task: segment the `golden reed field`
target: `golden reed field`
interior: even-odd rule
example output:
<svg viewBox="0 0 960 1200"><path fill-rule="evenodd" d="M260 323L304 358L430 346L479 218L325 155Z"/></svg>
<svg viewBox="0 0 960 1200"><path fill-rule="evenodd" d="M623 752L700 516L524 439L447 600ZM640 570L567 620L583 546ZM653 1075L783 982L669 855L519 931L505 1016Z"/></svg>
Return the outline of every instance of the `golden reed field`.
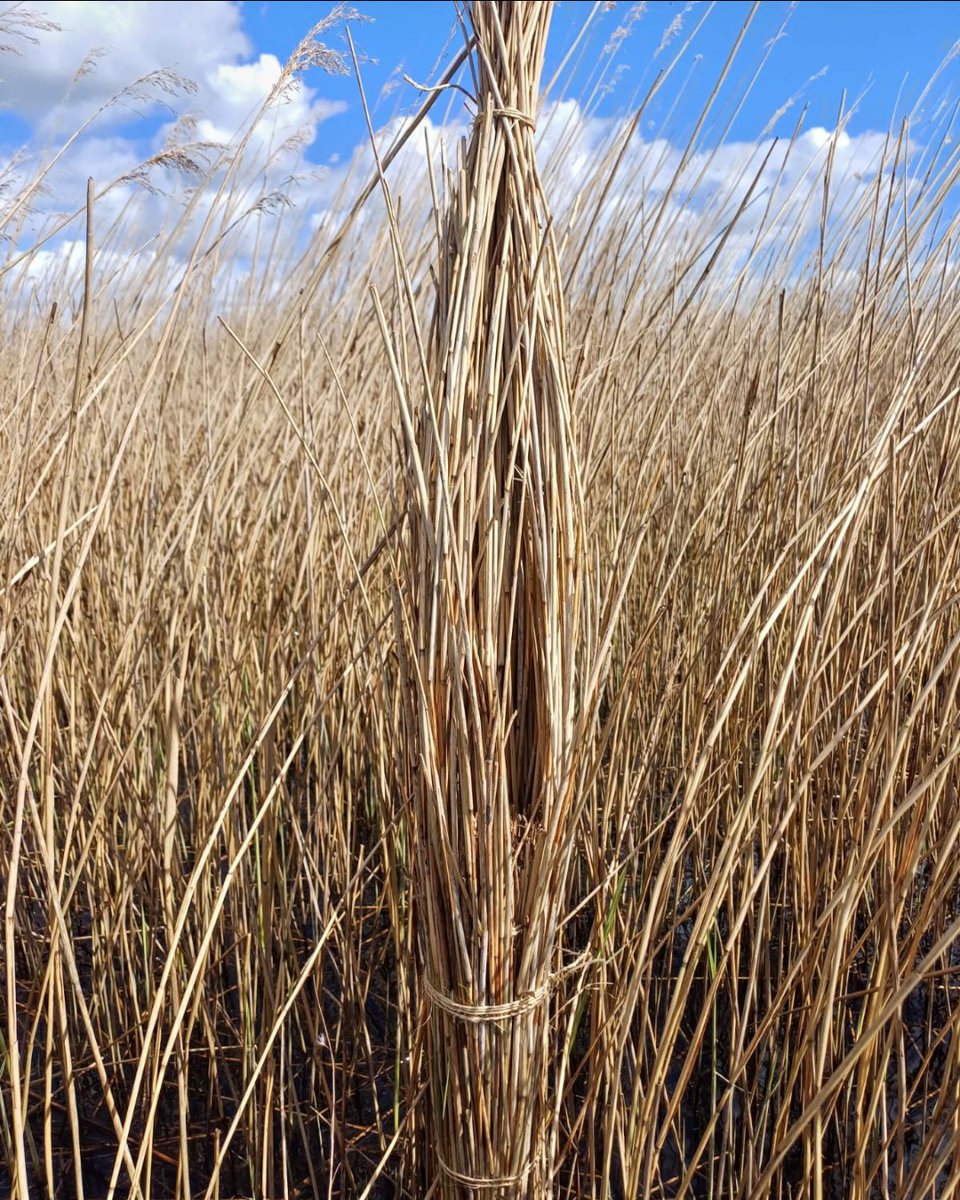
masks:
<svg viewBox="0 0 960 1200"><path fill-rule="evenodd" d="M950 133L918 149L905 123L880 140L872 172L851 192L837 176L845 110L807 167L792 169L804 137L762 141L722 192L699 124L670 157L637 140L641 110L614 135L576 191L564 183L563 105L538 105L551 3L472 3L439 84L376 147L329 222L299 241L281 196L257 192L256 121L230 153L176 141L142 169L194 180L176 219L144 236L102 179L44 236L28 229L44 173L3 194L0 468L0 879L3 885L0 1195L195 1200L361 1197L947 1200L960 1194L960 308L955 191L960 161ZM305 66L353 71L339 9L306 37L256 120L266 120ZM76 239L76 272L42 266L64 228ZM230 273L238 227L257 230L246 271ZM470 98L438 140L455 79ZM184 84L165 74L136 84L142 93Z"/></svg>

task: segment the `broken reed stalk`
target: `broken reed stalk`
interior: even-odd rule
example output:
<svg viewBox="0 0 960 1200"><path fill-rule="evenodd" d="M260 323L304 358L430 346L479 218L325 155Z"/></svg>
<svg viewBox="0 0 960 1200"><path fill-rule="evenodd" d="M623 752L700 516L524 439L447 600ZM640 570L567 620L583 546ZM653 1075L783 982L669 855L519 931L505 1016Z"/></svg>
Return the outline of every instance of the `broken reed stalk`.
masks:
<svg viewBox="0 0 960 1200"><path fill-rule="evenodd" d="M469 140L460 146L442 237L428 399L408 451L411 499L406 618L408 696L415 803L422 987L428 1006L432 1144L446 1195L541 1195L547 1186L556 1148L547 1086L552 1074L551 1002L575 821L574 768L582 524L564 340L564 315L557 253L535 160L534 123L551 3L474 3L477 113Z"/></svg>

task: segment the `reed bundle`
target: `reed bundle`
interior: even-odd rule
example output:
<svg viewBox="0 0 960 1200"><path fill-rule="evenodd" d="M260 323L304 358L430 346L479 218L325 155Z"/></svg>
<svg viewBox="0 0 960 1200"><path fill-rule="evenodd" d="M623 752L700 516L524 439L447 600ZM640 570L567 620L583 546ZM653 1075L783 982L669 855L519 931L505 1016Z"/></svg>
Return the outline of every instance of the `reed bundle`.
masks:
<svg viewBox="0 0 960 1200"><path fill-rule="evenodd" d="M552 4L476 3L472 7L478 109L468 144L459 148L442 235L428 393L409 450L410 542L407 566L409 721L417 832L417 901L421 918L423 985L431 1010L429 1065L437 1158L450 1193L543 1194L555 1147L550 1120L551 998L576 815L575 779L582 519L565 344L565 317L555 240L533 150L538 91Z"/></svg>

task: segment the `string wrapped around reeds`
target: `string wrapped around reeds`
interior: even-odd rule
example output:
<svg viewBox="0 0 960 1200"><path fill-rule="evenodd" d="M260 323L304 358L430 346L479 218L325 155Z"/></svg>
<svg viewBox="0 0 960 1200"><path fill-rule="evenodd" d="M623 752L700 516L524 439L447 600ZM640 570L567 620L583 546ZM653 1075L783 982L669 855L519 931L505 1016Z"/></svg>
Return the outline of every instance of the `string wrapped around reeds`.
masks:
<svg viewBox="0 0 960 1200"><path fill-rule="evenodd" d="M410 770L414 793L421 990L430 1011L428 1043L432 1145L445 1196L544 1195L556 1150L548 1088L551 1077L551 1011L575 817L573 791L582 525L564 339L564 314L556 247L535 159L534 130L551 3L475 3L472 7L477 113L450 177L442 233L427 400L408 436L409 529L405 628Z"/></svg>

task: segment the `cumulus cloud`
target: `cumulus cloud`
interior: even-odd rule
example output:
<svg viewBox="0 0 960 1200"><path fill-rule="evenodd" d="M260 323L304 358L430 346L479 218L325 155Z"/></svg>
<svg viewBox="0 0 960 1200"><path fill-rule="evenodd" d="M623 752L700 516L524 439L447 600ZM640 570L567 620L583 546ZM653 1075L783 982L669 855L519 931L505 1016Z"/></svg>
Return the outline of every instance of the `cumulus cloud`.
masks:
<svg viewBox="0 0 960 1200"><path fill-rule="evenodd" d="M5 105L34 126L40 136L58 137L78 127L82 121L140 78L168 69L202 85L225 63L235 63L250 55L253 49L243 29L239 5L223 0L206 0L202 3L173 5L153 0L86 3L78 0L48 0L43 5L43 17L58 27L37 34L37 48L4 56L0 68ZM117 120L130 114L116 108Z"/></svg>
<svg viewBox="0 0 960 1200"><path fill-rule="evenodd" d="M95 151L110 144L103 134L122 125L132 156L149 157L171 140L182 142L187 133L192 140L226 146L248 124L280 81L283 67L274 54L254 54L243 28L240 4L218 0L173 5L145 0L90 3L55 0L44 7L44 28L33 31L36 47L0 59L5 107L33 126L32 152L38 162L43 143L56 147L96 113L95 132L100 141L87 137L70 150L75 166L103 181L114 177L112 155L97 163ZM254 135L274 152L293 137L300 152L314 141L319 124L342 109L342 104L325 100L294 79ZM131 122L131 112L142 115L167 109L171 118L145 143L143 129ZM17 29L8 40L15 47Z"/></svg>
<svg viewBox="0 0 960 1200"><path fill-rule="evenodd" d="M136 79L171 67L196 82L196 93L161 96L172 110L166 123L152 122L146 141L138 125L109 123L127 110L110 109L48 175L37 219L81 208L88 175L102 187L113 179L122 181L97 201L100 221L124 220L124 229L177 230L172 252L185 257L203 229L208 243L231 231L222 261L242 270L255 251L264 221L276 221L285 196L295 203L299 248L306 237L332 235L375 168L374 154L364 142L342 161L318 165L309 154L320 125L340 108L297 80L276 95L285 68L273 54L255 52L244 32L240 5L208 0L199 4L51 2L46 12L62 29L38 34L42 46L34 53L4 57L5 92L14 111L32 123L40 138L58 139ZM722 235L752 185L752 199L724 247L729 271L762 249L769 256L801 248L819 222L818 180L832 152L834 211L850 212L865 202L880 165L886 135L811 128L790 143L763 138L688 151L627 119L597 116L572 99L550 103L539 116L538 151L552 205L560 225L574 209L587 214L592 237L600 239L612 228L664 269ZM388 178L411 230L419 226L430 202L429 172L440 182L468 125L465 116L440 127L427 119L389 169ZM56 254L66 269L76 264L76 247L63 240L46 246L34 270L46 274ZM377 191L369 214L356 231L360 240L382 232ZM259 111L263 118L247 138L244 162L230 165L238 134ZM405 126L398 117L377 134L382 151ZM34 144L32 160L17 164L21 178L42 160ZM213 222L207 222L223 181L230 183ZM107 50L87 71L77 69L97 47ZM208 173L191 175L191 162Z"/></svg>
<svg viewBox="0 0 960 1200"><path fill-rule="evenodd" d="M885 133L811 128L794 139L735 141L688 151L664 138L647 135L631 121L585 115L575 101L564 101L541 114L539 150L548 190L559 222L571 209L587 215L594 244L615 228L636 255L641 248L649 269L674 271L675 266L723 240L723 249L713 274L729 276L752 258L759 269L775 260L801 268L819 237L823 176L832 158L827 234L842 229L848 258L862 249L879 171L888 179L894 155ZM919 181L911 177L906 182L906 193L913 198ZM908 162L920 149L911 143L906 148Z"/></svg>
<svg viewBox="0 0 960 1200"><path fill-rule="evenodd" d="M198 112L194 133L201 140L227 146L253 118L281 79L283 66L275 55L267 53L248 63L220 63L204 77L197 102L190 106ZM318 124L345 109L342 101L331 101L316 97L314 91L297 82L285 96L283 102L272 106L268 117L258 125L256 134L263 142L268 140L278 145L295 134L302 134L301 144L312 145ZM162 133L168 134L173 126L168 124Z"/></svg>
<svg viewBox="0 0 960 1200"><path fill-rule="evenodd" d="M300 197L317 179L308 155L321 123L343 108L284 72L284 67L273 53L256 54L243 29L241 5L218 0L173 5L149 2L74 3L58 0L47 4L41 21L22 8L23 17L0 31L0 41L24 52L2 55L2 94L8 108L35 130L23 154L5 154L11 165L0 180L0 233L24 246L82 206L88 176L98 188L97 212L102 221L125 213L128 227L138 218L147 227L169 228L187 206L191 213L182 223L181 240L198 231L226 175L238 136L247 133L246 161L230 173L229 203L220 221L242 223L242 215L276 211L282 192ZM70 141L71 135L95 115L85 135ZM131 114L154 116L150 123L131 119ZM30 185L42 175L43 187Z"/></svg>

